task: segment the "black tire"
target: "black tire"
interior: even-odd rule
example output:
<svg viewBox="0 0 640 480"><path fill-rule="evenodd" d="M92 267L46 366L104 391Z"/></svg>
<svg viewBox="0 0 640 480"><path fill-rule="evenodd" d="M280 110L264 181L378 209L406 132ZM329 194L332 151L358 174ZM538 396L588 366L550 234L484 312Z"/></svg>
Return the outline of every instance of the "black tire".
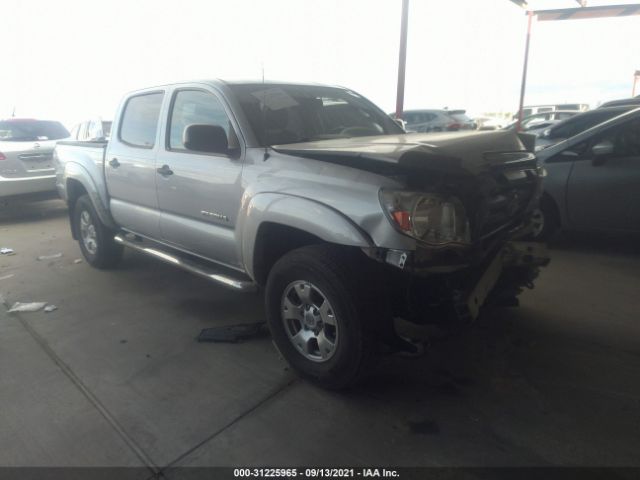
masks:
<svg viewBox="0 0 640 480"><path fill-rule="evenodd" d="M553 200L547 195L543 195L540 201L540 205L532 214L532 221L537 228L529 235L529 239L542 242L545 241L549 241L559 229L560 225L560 220L556 206Z"/></svg>
<svg viewBox="0 0 640 480"><path fill-rule="evenodd" d="M376 300L375 288L371 288L375 282L366 273L370 262L359 250L327 244L302 247L290 252L277 261L269 273L265 296L267 320L274 342L282 355L301 376L327 388L342 389L353 385L363 378L370 368L376 349L376 326L382 310ZM284 315L281 311L285 293L297 281L307 282L319 291L329 302L335 317L337 335L332 356L325 360L312 361L298 350L287 332L290 327L285 326Z"/></svg>
<svg viewBox="0 0 640 480"><path fill-rule="evenodd" d="M101 222L97 214L89 196L85 194L78 199L75 205L73 215L73 227L78 239L79 244L83 255L87 262L94 267L101 269L107 269L115 267L120 261L123 255L123 246L115 242L114 237L116 232L110 229ZM93 228L95 240L95 247L91 242L88 246L83 236L82 225L84 219L90 219L90 224Z"/></svg>

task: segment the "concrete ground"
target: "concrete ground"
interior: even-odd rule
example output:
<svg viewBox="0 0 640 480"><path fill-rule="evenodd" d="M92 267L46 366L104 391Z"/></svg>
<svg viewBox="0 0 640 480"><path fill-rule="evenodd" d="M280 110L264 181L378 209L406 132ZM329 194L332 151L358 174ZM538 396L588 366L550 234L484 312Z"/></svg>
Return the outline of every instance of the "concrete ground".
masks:
<svg viewBox="0 0 640 480"><path fill-rule="evenodd" d="M261 297L239 295L130 251L119 269L101 272L74 260L81 257L79 247L70 237L66 212L60 201L15 204L0 211L0 245L16 249L13 256L0 256L0 292L8 302L44 301L57 305L56 312L9 314L0 308L0 466L143 466L147 476L162 471L167 479L180 476L177 466L351 465L356 466L536 466L557 465L640 466L640 253L636 239L565 239L552 250L553 262L542 274L535 289L523 294L521 307L489 311L467 333L434 340L427 355L416 360L392 356L382 358L376 374L363 386L346 394L326 392L294 377L266 337L235 344L196 343L195 338L203 327L263 320ZM37 256L62 253L61 258L39 261Z"/></svg>

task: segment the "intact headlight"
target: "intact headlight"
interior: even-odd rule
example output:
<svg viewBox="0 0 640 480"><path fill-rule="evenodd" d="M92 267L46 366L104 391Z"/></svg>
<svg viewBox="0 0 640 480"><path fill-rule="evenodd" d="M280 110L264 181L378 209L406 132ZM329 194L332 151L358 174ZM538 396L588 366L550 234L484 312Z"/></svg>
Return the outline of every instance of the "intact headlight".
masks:
<svg viewBox="0 0 640 480"><path fill-rule="evenodd" d="M435 194L402 191L382 190L380 194L381 203L395 227L403 233L426 243L440 245L451 243L470 243L470 230L464 207L459 199Z"/></svg>

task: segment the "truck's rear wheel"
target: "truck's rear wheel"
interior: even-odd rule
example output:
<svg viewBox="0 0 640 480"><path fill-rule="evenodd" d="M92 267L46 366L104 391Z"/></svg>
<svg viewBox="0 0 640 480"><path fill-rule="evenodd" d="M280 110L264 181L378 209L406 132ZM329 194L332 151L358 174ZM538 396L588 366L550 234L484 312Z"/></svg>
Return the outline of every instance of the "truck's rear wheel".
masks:
<svg viewBox="0 0 640 480"><path fill-rule="evenodd" d="M283 356L296 371L304 377L329 388L344 388L356 382L366 373L375 349L375 308L368 298L364 273L358 267L358 262L354 257L358 252L331 245L313 245L294 250L280 259L270 271L266 288L266 302L267 318L274 342Z"/></svg>
<svg viewBox="0 0 640 480"><path fill-rule="evenodd" d="M115 232L104 225L100 220L97 214L89 196L85 194L78 199L75 205L73 218L74 220L74 229L77 235L80 247L84 257L88 263L97 268L105 269L113 267L118 264L122 257L123 251L123 247L114 240Z"/></svg>

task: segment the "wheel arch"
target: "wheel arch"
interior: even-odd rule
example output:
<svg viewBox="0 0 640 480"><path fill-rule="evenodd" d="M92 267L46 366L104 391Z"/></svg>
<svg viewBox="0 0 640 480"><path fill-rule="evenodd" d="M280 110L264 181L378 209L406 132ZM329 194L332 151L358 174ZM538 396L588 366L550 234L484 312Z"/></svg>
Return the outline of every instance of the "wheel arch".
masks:
<svg viewBox="0 0 640 480"><path fill-rule="evenodd" d="M75 205L79 197L85 194L89 196L99 218L102 223L110 228L117 228L115 223L105 204L97 186L90 175L81 165L70 162L65 165L65 194L71 220ZM72 233L76 239L76 232L74 232L72 227Z"/></svg>
<svg viewBox="0 0 640 480"><path fill-rule="evenodd" d="M264 285L270 269L277 260L293 249L312 244L329 243L347 246L368 247L373 245L371 238L359 227L341 213L319 202L299 197L273 193L255 195L243 209L239 225L242 237L241 245L243 262L247 273L260 285Z"/></svg>

